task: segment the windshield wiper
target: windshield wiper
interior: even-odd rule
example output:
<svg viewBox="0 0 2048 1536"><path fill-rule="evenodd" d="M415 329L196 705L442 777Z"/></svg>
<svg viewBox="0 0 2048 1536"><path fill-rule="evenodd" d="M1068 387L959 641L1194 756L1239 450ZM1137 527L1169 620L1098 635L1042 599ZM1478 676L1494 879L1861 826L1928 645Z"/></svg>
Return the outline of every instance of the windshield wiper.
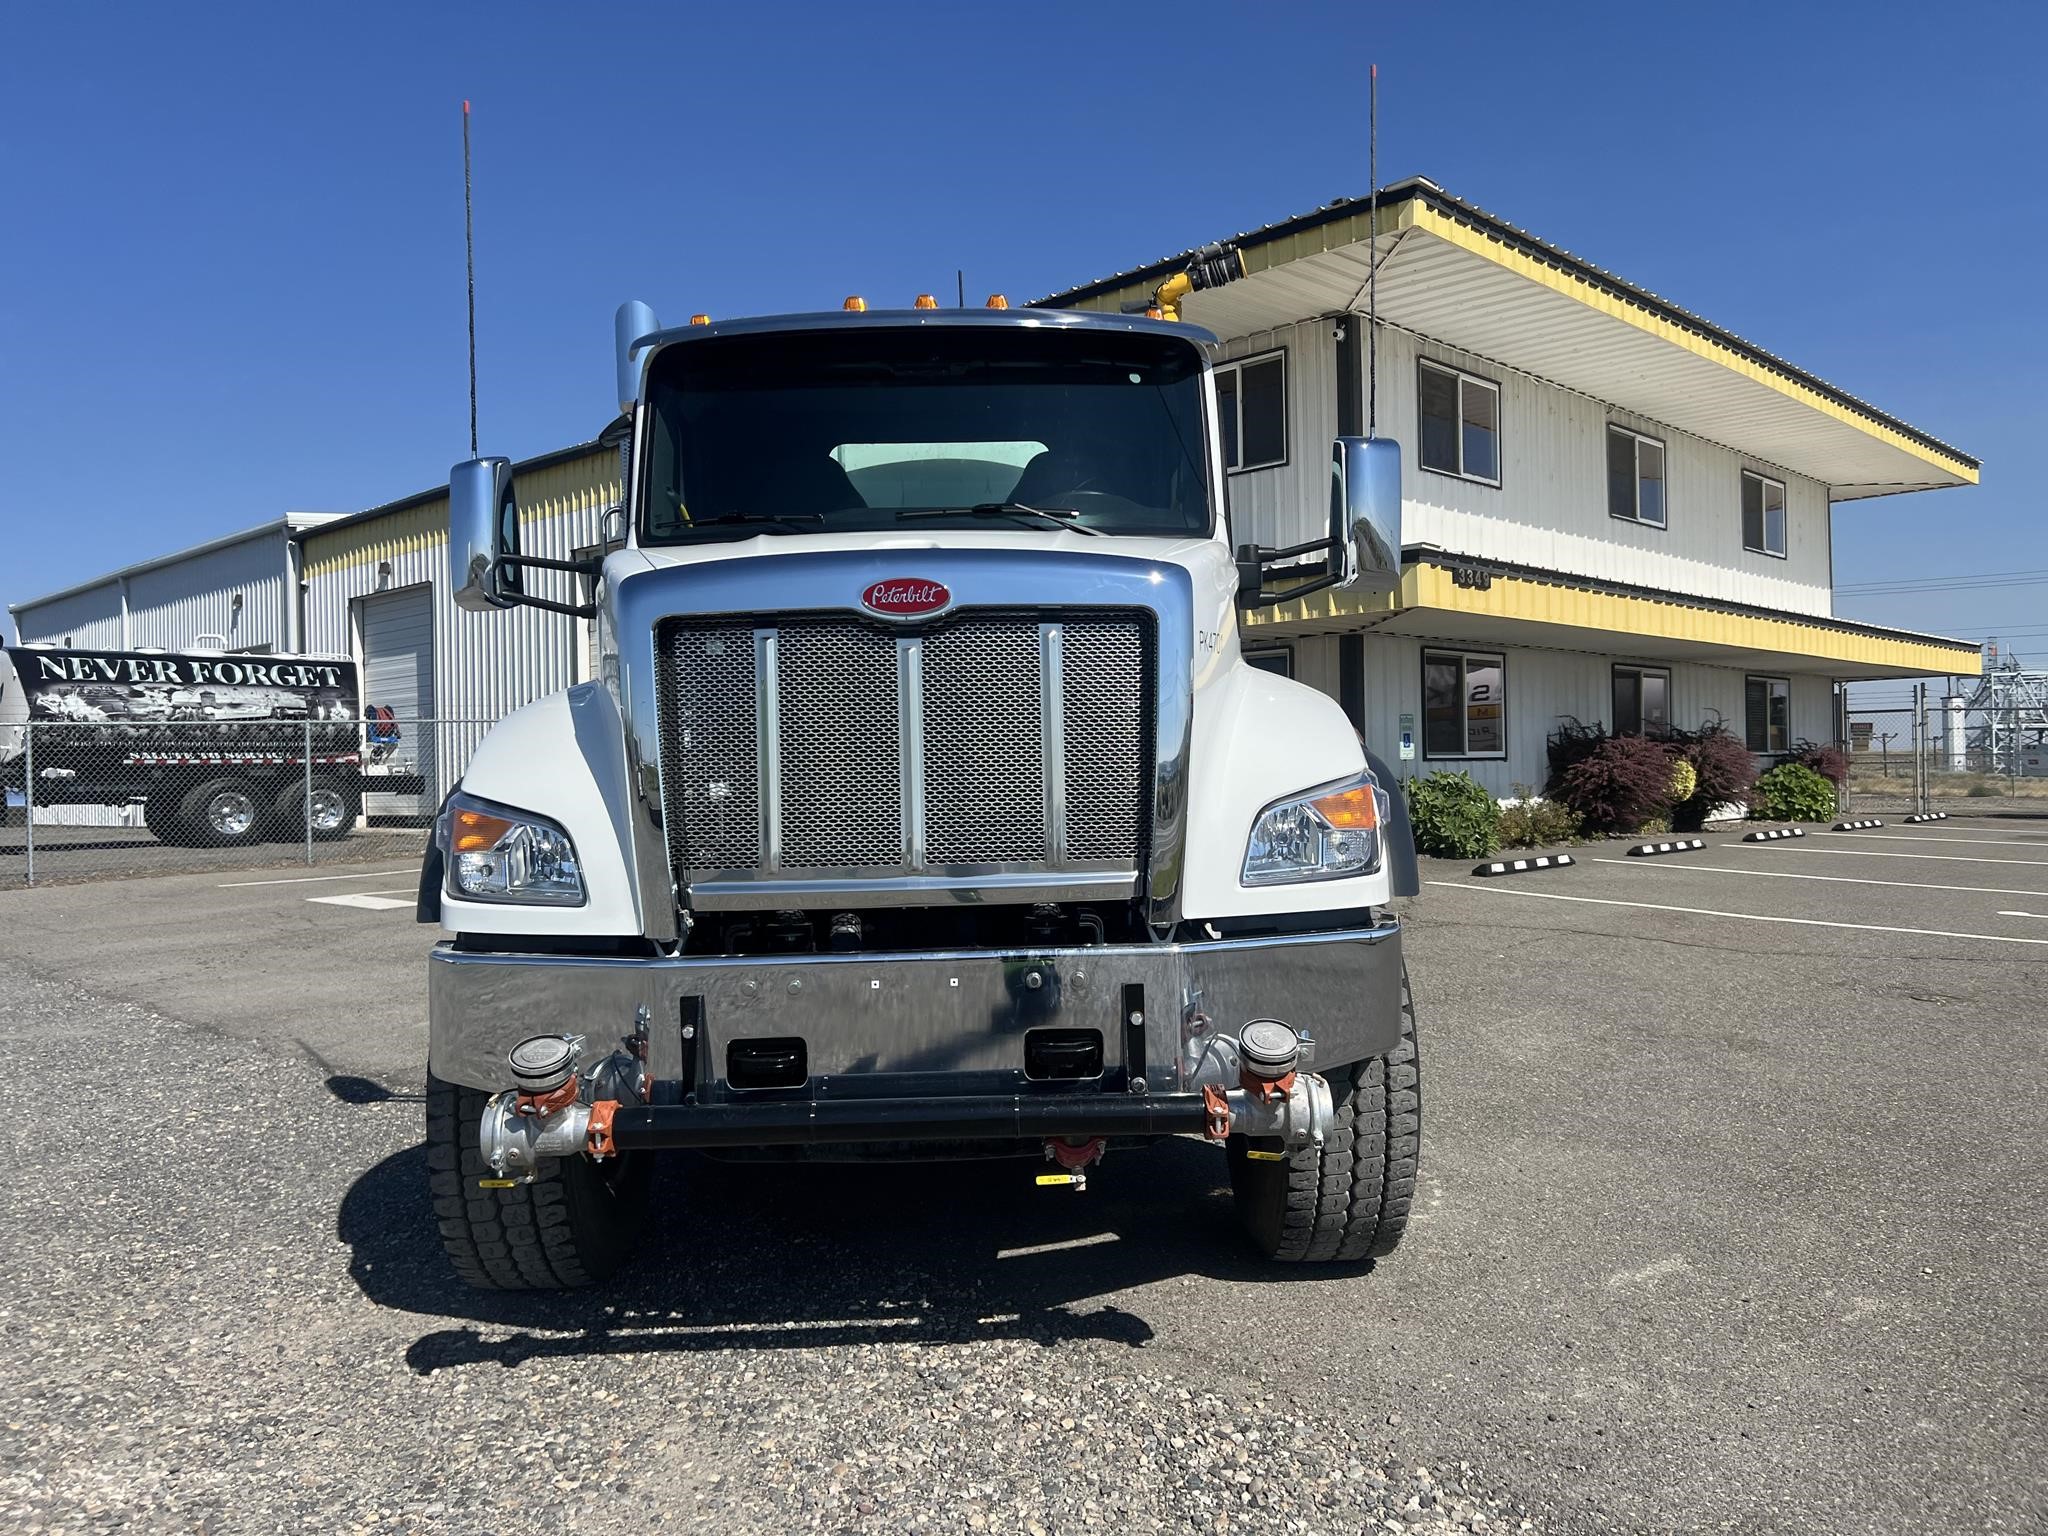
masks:
<svg viewBox="0 0 2048 1536"><path fill-rule="evenodd" d="M713 517L692 519L687 526L695 528L747 525L765 525L797 530L824 523L823 515L818 513L758 514L746 512L734 512Z"/></svg>
<svg viewBox="0 0 2048 1536"><path fill-rule="evenodd" d="M905 520L961 516L984 518L1008 517L1021 519L1034 518L1058 527L1089 536L1099 536L1101 531L1078 522L1079 513L1073 508L1040 508L1013 501L979 503L966 507L905 508L899 510L898 516Z"/></svg>

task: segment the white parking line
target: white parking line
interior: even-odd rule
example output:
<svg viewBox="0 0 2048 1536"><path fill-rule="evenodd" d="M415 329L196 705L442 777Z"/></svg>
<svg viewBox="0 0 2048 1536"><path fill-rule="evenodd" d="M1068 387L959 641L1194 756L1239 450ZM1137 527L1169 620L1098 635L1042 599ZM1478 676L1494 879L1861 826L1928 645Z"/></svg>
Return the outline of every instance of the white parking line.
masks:
<svg viewBox="0 0 2048 1536"><path fill-rule="evenodd" d="M243 888L289 884L357 880L388 877L409 873L405 868L374 872L298 877L227 883L217 887L222 889Z"/></svg>
<svg viewBox="0 0 2048 1536"><path fill-rule="evenodd" d="M1890 881L1866 878L1831 876L1778 871L1738 870L1724 867L1659 861L1654 863L1631 859L1595 858L1589 862L1618 865L1634 868L1653 868L1663 872L1708 872L1752 877L1793 879L1839 883L1853 883L1877 886L1993 894L2013 894L2048 897L2048 892L2025 889L1989 888L1907 881Z"/></svg>
<svg viewBox="0 0 2048 1536"><path fill-rule="evenodd" d="M1734 849L1774 850L1830 856L1853 856L1901 858L2029 867L2048 867L2048 860L2029 860L1975 856L1903 853L1887 851L1841 849L1814 845L1810 843L1776 842L1753 844L1731 842L1721 846Z"/></svg>
<svg viewBox="0 0 2048 1536"><path fill-rule="evenodd" d="M1980 934L1945 930L1932 930L1731 912L1652 903L1588 897L1515 889L1475 882L1430 880L1427 884L1527 899L1539 899L1662 911L1692 915L1703 915L1773 924L1805 926L1919 936L1955 938L2032 945L2048 946L2048 939Z"/></svg>
<svg viewBox="0 0 2048 1536"><path fill-rule="evenodd" d="M1863 840L1899 840L1927 842L1931 840L1917 833L1855 832L1827 832L1822 835L1829 838L1842 837ZM1949 845L1962 844L2005 846L2018 846L2039 849L2045 847L2041 842L2015 839L1965 838L1934 839Z"/></svg>
<svg viewBox="0 0 2048 1536"><path fill-rule="evenodd" d="M363 893L350 893L330 896L307 897L307 902L377 911L414 907L417 899L394 899L390 897Z"/></svg>
<svg viewBox="0 0 2048 1536"><path fill-rule="evenodd" d="M2027 912L2014 910L2015 911L2002 911L1998 914L2002 916L2033 918L2048 920L2048 914Z"/></svg>

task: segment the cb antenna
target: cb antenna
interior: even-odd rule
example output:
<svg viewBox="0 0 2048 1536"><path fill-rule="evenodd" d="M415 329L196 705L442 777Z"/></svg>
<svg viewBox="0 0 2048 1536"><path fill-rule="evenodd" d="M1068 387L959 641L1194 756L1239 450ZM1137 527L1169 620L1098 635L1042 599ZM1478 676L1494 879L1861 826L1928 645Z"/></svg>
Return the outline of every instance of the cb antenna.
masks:
<svg viewBox="0 0 2048 1536"><path fill-rule="evenodd" d="M1376 288L1379 259L1377 244L1378 181L1377 176L1377 66L1375 62L1370 66L1369 85L1369 232L1368 307L1368 438L1376 437L1377 351Z"/></svg>
<svg viewBox="0 0 2048 1536"><path fill-rule="evenodd" d="M473 459L478 456L476 341L473 222L472 201L470 130L471 106L466 98L462 104L466 254L468 305L469 420L471 454Z"/></svg>

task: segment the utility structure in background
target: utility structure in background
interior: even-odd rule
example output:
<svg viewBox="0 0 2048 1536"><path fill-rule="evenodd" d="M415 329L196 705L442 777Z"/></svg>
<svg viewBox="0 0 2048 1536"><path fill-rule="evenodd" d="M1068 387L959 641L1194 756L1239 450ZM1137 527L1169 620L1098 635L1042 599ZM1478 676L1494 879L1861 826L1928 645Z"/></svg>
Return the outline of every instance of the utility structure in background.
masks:
<svg viewBox="0 0 2048 1536"><path fill-rule="evenodd" d="M1963 702L1969 760L1987 772L2009 775L2018 774L2024 749L2048 747L2048 670L2027 670L2016 654L2002 654L1996 638L1985 643L1983 673L1974 691Z"/></svg>

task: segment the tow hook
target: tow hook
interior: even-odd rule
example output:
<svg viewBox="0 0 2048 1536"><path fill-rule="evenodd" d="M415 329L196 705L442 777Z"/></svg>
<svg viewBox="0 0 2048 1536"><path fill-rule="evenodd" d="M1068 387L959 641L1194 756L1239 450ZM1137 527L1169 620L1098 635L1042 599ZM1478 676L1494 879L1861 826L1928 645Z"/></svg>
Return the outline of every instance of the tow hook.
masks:
<svg viewBox="0 0 2048 1536"><path fill-rule="evenodd" d="M584 1041L583 1036L534 1036L516 1045L507 1057L517 1088L496 1094L486 1102L479 1128L479 1152L495 1177L481 1181L486 1187L502 1188L535 1180L540 1159L586 1154L599 1162L618 1154L611 1125L623 1095L631 1096L641 1068L637 1057L620 1055L600 1065L588 1086L593 1098L585 1100L586 1084L577 1067Z"/></svg>
<svg viewBox="0 0 2048 1536"><path fill-rule="evenodd" d="M1100 1160L1105 1152L1105 1137L1096 1136L1087 1138L1049 1138L1044 1144L1045 1158L1059 1165L1063 1172L1039 1175L1035 1181L1040 1187L1069 1186L1077 1193L1085 1192L1087 1181L1085 1170L1090 1164Z"/></svg>

